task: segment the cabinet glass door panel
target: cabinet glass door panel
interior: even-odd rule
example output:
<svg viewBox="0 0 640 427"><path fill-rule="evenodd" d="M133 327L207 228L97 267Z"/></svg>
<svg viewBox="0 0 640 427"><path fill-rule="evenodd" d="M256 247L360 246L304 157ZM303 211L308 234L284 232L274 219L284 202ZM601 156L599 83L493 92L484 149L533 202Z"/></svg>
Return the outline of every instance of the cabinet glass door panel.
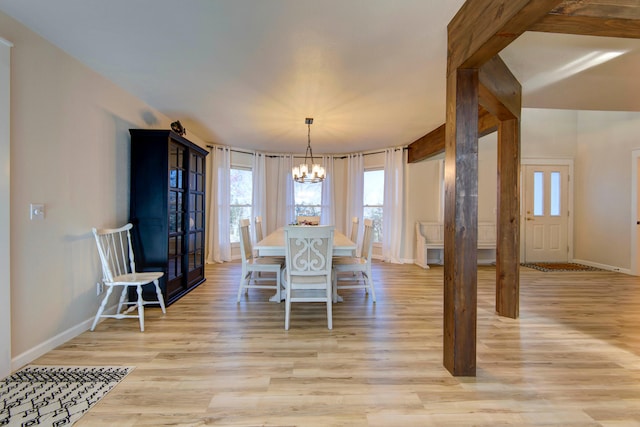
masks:
<svg viewBox="0 0 640 427"><path fill-rule="evenodd" d="M203 274L204 255L202 250L203 246L202 236L204 235L204 210L205 199L204 195L205 187L204 175L205 171L204 164L204 156L198 154L192 153L189 159L189 184L190 184L188 201L189 241L187 251L188 259L187 264L189 280L195 279Z"/></svg>
<svg viewBox="0 0 640 427"><path fill-rule="evenodd" d="M175 143L170 143L169 152L169 204L167 213L169 225L168 229L169 233L168 276L168 292L178 291L181 287L181 278L183 274L184 240L184 228L183 224L186 207L184 193L185 191L183 178L185 171L185 156L187 152L184 147Z"/></svg>

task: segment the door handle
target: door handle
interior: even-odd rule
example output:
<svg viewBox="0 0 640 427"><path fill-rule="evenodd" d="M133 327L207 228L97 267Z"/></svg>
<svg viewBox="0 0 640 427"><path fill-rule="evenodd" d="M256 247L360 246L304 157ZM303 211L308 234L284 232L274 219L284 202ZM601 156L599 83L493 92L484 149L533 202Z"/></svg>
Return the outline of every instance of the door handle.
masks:
<svg viewBox="0 0 640 427"><path fill-rule="evenodd" d="M535 219L527 217L526 220L527 221L532 221Z"/></svg>

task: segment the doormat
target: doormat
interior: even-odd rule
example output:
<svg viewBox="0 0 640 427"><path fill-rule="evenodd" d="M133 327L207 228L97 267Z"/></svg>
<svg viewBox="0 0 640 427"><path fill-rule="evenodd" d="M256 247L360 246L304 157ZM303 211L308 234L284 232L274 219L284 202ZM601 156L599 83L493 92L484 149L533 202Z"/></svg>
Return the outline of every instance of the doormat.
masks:
<svg viewBox="0 0 640 427"><path fill-rule="evenodd" d="M603 271L598 268L575 263L550 263L542 262L540 263L521 263L522 266L546 272L560 272L569 271L573 272L586 271Z"/></svg>
<svg viewBox="0 0 640 427"><path fill-rule="evenodd" d="M135 368L118 366L96 367L58 366L36 366L30 365L0 381L0 426L70 426L76 421L130 373Z"/></svg>

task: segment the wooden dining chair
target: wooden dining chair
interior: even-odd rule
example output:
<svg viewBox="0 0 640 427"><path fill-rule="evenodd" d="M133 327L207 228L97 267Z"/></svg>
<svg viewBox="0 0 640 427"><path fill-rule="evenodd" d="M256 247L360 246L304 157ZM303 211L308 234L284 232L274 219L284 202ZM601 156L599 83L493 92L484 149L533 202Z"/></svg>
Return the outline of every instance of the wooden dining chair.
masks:
<svg viewBox="0 0 640 427"><path fill-rule="evenodd" d="M285 306L285 330L289 330L291 313L291 303L296 302L324 302L326 305L328 329L332 329L332 261L334 226L303 227L289 226L285 228L286 266L283 283L286 289Z"/></svg>
<svg viewBox="0 0 640 427"><path fill-rule="evenodd" d="M159 284L159 280L165 273L161 271L155 272L136 272L134 253L132 248L130 231L133 226L129 223L121 227L113 229L92 229L96 242L102 266L103 276L102 282L106 288L106 293L98 309L90 331L94 330L100 318L139 318L140 331L144 331L144 305L153 304L159 304L163 312L166 313L163 296ZM114 288L121 288L119 300L115 314L105 314L105 308ZM154 286L157 297L156 301L148 301L143 299L143 286L152 283ZM135 301L128 301L128 290L133 287L138 295ZM137 314L130 313L137 308ZM125 306L129 307L123 312Z"/></svg>
<svg viewBox="0 0 640 427"><path fill-rule="evenodd" d="M242 266L241 277L237 297L238 303L244 290L245 294L250 288L259 289L272 289L279 293L281 284L281 272L284 267L284 260L280 257L255 257L251 241L250 230L250 219L242 219L239 221L240 241L240 245L242 261ZM275 277L264 277L259 273L274 273ZM276 299L280 302L280 297Z"/></svg>
<svg viewBox="0 0 640 427"><path fill-rule="evenodd" d="M334 303L338 298L337 291L341 289L349 289L364 288L366 293L370 293L373 302L376 301L374 285L371 270L371 255L372 245L373 223L372 219L364 219L364 231L361 249L361 253L359 257L335 257L333 261L333 295ZM342 278L339 273L356 273L356 275L346 275Z"/></svg>

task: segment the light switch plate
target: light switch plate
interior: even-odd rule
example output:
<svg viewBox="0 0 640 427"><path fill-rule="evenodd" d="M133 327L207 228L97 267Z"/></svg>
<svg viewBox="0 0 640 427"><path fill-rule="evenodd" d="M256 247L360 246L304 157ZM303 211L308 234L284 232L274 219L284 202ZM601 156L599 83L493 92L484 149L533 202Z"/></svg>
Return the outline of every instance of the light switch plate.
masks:
<svg viewBox="0 0 640 427"><path fill-rule="evenodd" d="M30 219L33 220L43 220L45 216L45 205L43 204L32 204L34 203L30 204Z"/></svg>

